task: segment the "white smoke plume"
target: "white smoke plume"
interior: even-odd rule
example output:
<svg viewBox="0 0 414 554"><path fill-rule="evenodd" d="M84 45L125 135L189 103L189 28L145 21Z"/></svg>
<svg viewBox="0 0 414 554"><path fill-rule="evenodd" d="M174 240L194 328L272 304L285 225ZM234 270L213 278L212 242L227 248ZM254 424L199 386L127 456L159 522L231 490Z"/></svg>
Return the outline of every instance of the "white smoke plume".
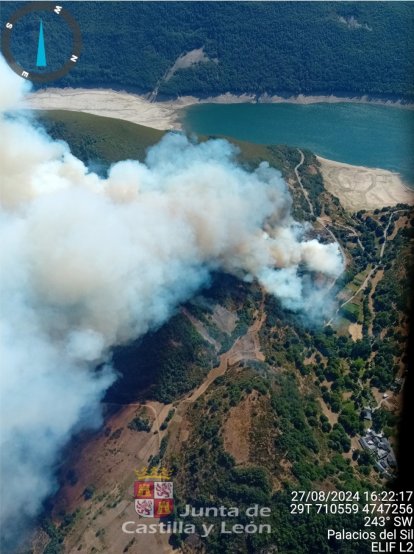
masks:
<svg viewBox="0 0 414 554"><path fill-rule="evenodd" d="M291 197L279 173L264 162L251 174L235 163L235 148L223 139L194 144L181 134L170 134L149 150L145 163L130 160L114 164L105 180L92 172L73 156L65 143L52 140L21 115L10 112L24 92L22 82L0 59L0 134L1 138L0 280L1 438L1 521L3 529L13 529L11 522L35 516L55 486L53 471L59 452L74 432L87 425L99 425L99 401L115 378L109 367L96 371L112 346L132 340L166 321L176 307L206 283L211 270L220 270L260 281L265 288L296 309L306 306L299 265L335 278L342 270L341 256L336 245L303 240L304 229L290 218Z"/></svg>

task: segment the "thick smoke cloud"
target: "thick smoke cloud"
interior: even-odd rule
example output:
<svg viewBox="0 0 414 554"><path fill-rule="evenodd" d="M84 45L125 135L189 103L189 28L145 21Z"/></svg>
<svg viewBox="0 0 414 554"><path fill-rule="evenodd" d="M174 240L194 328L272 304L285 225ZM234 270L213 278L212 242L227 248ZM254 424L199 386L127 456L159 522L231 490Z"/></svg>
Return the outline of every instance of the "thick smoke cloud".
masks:
<svg viewBox="0 0 414 554"><path fill-rule="evenodd" d="M174 309L207 282L211 270L227 271L247 279L256 279L291 308L301 309L322 292L310 288L297 271L302 265L333 278L341 272L341 259L337 246L304 240L305 229L290 218L291 198L279 173L263 163L250 174L235 163L235 148L221 139L194 145L181 135L171 133L149 151L145 163L125 161L112 166L106 180L87 170L63 142L53 141L22 116L10 111L23 94L22 80L11 72L0 59L1 208L0 213L0 300L1 304L0 355L2 362L1 391L1 521L4 530L13 532L12 522L35 516L54 487L53 470L60 450L74 432L85 426L100 425L100 400L115 376L104 363L112 346L134 339L166 321Z"/></svg>

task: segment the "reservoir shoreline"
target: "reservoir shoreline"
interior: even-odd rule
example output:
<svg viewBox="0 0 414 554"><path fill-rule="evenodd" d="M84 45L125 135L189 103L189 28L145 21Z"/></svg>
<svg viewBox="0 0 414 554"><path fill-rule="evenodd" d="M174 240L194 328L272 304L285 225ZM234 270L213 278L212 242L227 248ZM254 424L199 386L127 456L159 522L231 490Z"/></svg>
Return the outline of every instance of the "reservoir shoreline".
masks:
<svg viewBox="0 0 414 554"><path fill-rule="evenodd" d="M151 102L142 96L105 89L61 89L51 88L28 94L21 107L37 110L63 110L89 113L100 116L124 120L160 130L180 130L185 108L197 104L208 104L207 100L185 97L172 102ZM318 159L324 176L325 186L340 199L344 206L351 211L362 209L374 209L378 207L395 205L399 202L413 204L413 193L411 188L407 187L399 173L365 164L351 164L334 160L318 154ZM216 98L215 104L231 104L252 103L247 96L237 96L226 95ZM321 103L322 97L309 97L305 100L298 100L294 103ZM392 107L402 107L393 103ZM331 103L337 102L331 98Z"/></svg>
<svg viewBox="0 0 414 554"><path fill-rule="evenodd" d="M48 88L38 90L27 95L25 106L32 109L60 109L72 111L78 111L122 119L154 128L160 130L182 130L181 119L183 109L193 105L208 104L289 104L308 105L320 103L335 104L341 103L368 104L414 110L414 103L409 103L402 100L388 100L372 99L367 96L343 97L332 95L300 95L288 97L263 95L244 94L236 95L228 93L212 97L200 98L193 96L184 96L171 100L158 100L151 102L146 96L124 91L117 91L112 89L86 88Z"/></svg>
<svg viewBox="0 0 414 554"><path fill-rule="evenodd" d="M66 87L55 87L37 88L31 93L36 96L49 91L87 91L91 93L102 91L109 93L130 95L151 103L163 105L182 107L196 104L215 103L288 103L305 105L316 103L351 103L379 105L409 109L414 109L414 99L392 95L375 96L367 94L355 94L350 92L336 93L290 94L279 93L277 94L245 92L241 93L233 93L229 91L214 95L183 95L171 97L160 94L149 100L153 93L142 92L139 88L110 86L104 87L97 85L85 86L80 88Z"/></svg>

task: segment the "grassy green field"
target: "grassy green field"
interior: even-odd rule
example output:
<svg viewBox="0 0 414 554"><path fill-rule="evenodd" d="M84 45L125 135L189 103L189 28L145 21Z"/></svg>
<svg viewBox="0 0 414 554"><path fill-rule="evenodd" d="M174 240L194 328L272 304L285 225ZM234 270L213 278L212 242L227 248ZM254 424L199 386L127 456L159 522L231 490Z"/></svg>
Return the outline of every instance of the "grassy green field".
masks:
<svg viewBox="0 0 414 554"><path fill-rule="evenodd" d="M52 137L58 139L62 137L69 143L72 151L75 155L84 161L101 161L107 163L113 163L126 159L133 159L144 160L146 149L158 142L163 136L164 132L118 119L103 117L85 113L60 110L37 111L38 120Z"/></svg>

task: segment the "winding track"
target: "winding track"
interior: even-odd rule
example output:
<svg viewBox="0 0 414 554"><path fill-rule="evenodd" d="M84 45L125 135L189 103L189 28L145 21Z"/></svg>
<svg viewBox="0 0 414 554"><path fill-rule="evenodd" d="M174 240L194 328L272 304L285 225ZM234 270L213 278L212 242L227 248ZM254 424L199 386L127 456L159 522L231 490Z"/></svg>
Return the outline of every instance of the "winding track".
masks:
<svg viewBox="0 0 414 554"><path fill-rule="evenodd" d="M312 204L308 196L307 192L303 186L301 178L299 174L299 169L303 164L305 160L305 157L302 151L298 148L298 152L299 152L301 157L299 163L295 166L294 170L296 178L298 183L301 188L303 195L307 202L309 207L310 214L314 217L314 209Z"/></svg>
<svg viewBox="0 0 414 554"><path fill-rule="evenodd" d="M384 240L381 246L378 263L375 264L368 273L364 281L355 293L348 299L341 304L337 309L334 316L324 325L329 326L342 307L350 302L362 291L367 287L373 275L378 268L383 257L387 240L388 230L391 224L395 212L392 212L383 233ZM294 170L297 181L309 206L309 211L312 216L314 216L314 208L304 187L299 173L299 169L303 164L305 160L305 156L299 148L297 149L300 154L300 162L295 166ZM343 258L344 265L346 266L346 257L345 252L333 233L320 217L315 217L319 224L323 226L325 230L329 233L340 250ZM352 232L356 237L361 250L366 251L360 240L356 232L352 227L339 225ZM336 279L332 285L328 288L332 288L336 281Z"/></svg>
<svg viewBox="0 0 414 554"><path fill-rule="evenodd" d="M297 181L308 204L310 213L314 217L315 217L314 210L313 206L304 187L298 170L303 164L305 160L305 157L302 151L298 148L301 158L299 162L295 167L294 170ZM320 217L316 217L316 219L321 226L329 233L333 240L337 245L341 253L343 260L344 265L346 266L347 259L346 258L345 252L333 233L324 222ZM332 288L336 281L336 278L335 280L329 288Z"/></svg>

